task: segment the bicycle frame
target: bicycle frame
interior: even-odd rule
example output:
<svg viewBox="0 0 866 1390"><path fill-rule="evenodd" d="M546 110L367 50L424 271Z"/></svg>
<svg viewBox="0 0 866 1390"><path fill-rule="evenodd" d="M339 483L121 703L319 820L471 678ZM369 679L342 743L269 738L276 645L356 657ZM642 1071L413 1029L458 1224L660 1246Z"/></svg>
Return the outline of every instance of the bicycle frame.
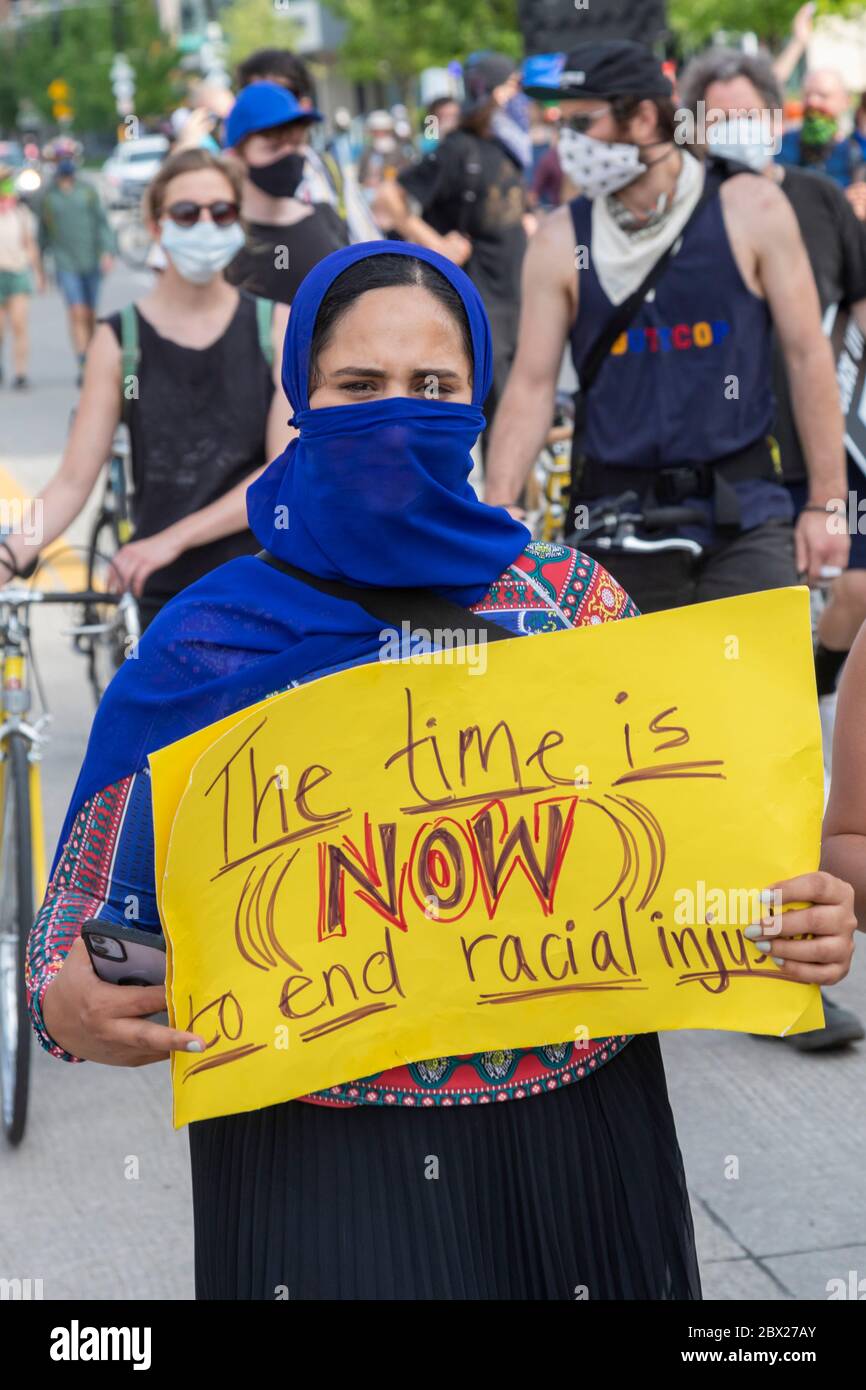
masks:
<svg viewBox="0 0 866 1390"><path fill-rule="evenodd" d="M30 692L27 679L26 650L27 627L21 621L15 599L15 591L8 590L0 594L0 613L5 608L14 610L0 626L0 738L0 798L5 790L4 785L7 737L13 730L22 734L28 741L29 781L34 894L37 902L43 898L47 884L47 875L40 766L45 738L43 731L50 717L46 713L32 725L27 719L30 706Z"/></svg>
<svg viewBox="0 0 866 1390"><path fill-rule="evenodd" d="M121 544L125 544L132 538L133 526L130 514L130 495L131 491L128 473L128 448L124 432L120 426L113 440L111 455L108 460L107 473L102 505L104 514L116 521L118 538Z"/></svg>

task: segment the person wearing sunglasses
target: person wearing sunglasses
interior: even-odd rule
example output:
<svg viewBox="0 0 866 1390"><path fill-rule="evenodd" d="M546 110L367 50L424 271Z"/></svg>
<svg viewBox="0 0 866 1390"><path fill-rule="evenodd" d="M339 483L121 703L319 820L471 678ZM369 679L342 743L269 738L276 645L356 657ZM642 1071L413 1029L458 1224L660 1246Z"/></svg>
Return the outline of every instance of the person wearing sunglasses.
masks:
<svg viewBox="0 0 866 1390"><path fill-rule="evenodd" d="M113 558L109 587L130 588L138 598L145 627L169 598L226 560L256 551L257 544L246 523L246 488L291 437L276 388L287 310L281 305L265 305L227 283L223 271L245 240L240 213L241 175L227 160L200 148L170 155L147 191L147 210L151 232L165 254L165 267L139 302L99 323L88 353L81 399L59 469L41 494L43 525L40 549L65 531L86 504L109 455L115 430L122 419L130 429L134 536ZM8 581L13 560L21 572L34 560L32 543L22 535L8 536L0 582Z"/></svg>
<svg viewBox="0 0 866 1390"><path fill-rule="evenodd" d="M301 104L292 92L274 82L256 81L241 91L226 122L225 145L236 155L244 170L242 209L248 228L247 241L227 270L228 281L253 293L284 304L290 304L303 278L323 257L348 244L348 231L332 205L302 201L299 195L308 160L310 127L323 118L316 110Z"/></svg>

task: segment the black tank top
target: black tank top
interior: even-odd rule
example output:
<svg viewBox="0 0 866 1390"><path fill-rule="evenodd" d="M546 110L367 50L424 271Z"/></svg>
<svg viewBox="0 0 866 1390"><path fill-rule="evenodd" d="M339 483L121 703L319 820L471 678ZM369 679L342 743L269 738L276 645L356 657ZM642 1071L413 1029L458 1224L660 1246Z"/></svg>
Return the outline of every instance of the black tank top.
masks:
<svg viewBox="0 0 866 1390"><path fill-rule="evenodd" d="M124 418L130 430L134 501L135 540L151 536L221 497L266 460L266 424L274 388L270 368L260 345L255 298L241 291L237 309L221 338L202 350L185 347L161 336L136 309L139 337L138 398L125 401ZM168 566L154 572L145 583L144 596L161 603L229 558L256 552L260 546L248 528L189 550ZM106 318L121 345L122 332L119 312Z"/></svg>

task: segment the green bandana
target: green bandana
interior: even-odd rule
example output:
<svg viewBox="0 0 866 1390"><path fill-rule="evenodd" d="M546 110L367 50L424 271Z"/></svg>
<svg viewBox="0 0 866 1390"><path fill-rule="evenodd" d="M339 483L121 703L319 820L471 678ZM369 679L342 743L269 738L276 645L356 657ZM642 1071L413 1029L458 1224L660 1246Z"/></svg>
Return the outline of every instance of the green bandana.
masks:
<svg viewBox="0 0 866 1390"><path fill-rule="evenodd" d="M813 147L823 147L828 145L834 140L838 130L838 123L836 119L821 112L812 110L805 110L801 133L801 144Z"/></svg>

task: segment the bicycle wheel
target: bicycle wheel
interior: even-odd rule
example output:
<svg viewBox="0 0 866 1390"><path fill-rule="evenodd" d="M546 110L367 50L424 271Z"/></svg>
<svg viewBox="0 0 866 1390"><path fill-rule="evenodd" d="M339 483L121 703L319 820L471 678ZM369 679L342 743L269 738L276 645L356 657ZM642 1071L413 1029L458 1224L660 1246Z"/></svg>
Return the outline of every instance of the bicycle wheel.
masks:
<svg viewBox="0 0 866 1390"><path fill-rule="evenodd" d="M7 737L2 768L2 843L0 847L0 1093L4 1131L10 1144L19 1144L24 1132L28 1100L31 1027L27 1006L25 982L25 961L28 937L34 918L33 868L30 811L28 742L23 734L13 731Z"/></svg>
<svg viewBox="0 0 866 1390"><path fill-rule="evenodd" d="M86 624L112 624L107 632L99 634L88 634L77 639L79 649L86 652L88 660L88 676L97 706L110 681L126 655L125 639L126 633L116 621L116 611L109 606L87 605L84 616ZM99 515L92 531L88 554L87 587L92 590L112 590L110 560L121 545L117 515L104 511Z"/></svg>
<svg viewBox="0 0 866 1390"><path fill-rule="evenodd" d="M147 258L152 242L152 237L147 227L138 217L127 219L119 225L116 232L118 248L122 259L129 268L134 270L143 268L146 264Z"/></svg>

